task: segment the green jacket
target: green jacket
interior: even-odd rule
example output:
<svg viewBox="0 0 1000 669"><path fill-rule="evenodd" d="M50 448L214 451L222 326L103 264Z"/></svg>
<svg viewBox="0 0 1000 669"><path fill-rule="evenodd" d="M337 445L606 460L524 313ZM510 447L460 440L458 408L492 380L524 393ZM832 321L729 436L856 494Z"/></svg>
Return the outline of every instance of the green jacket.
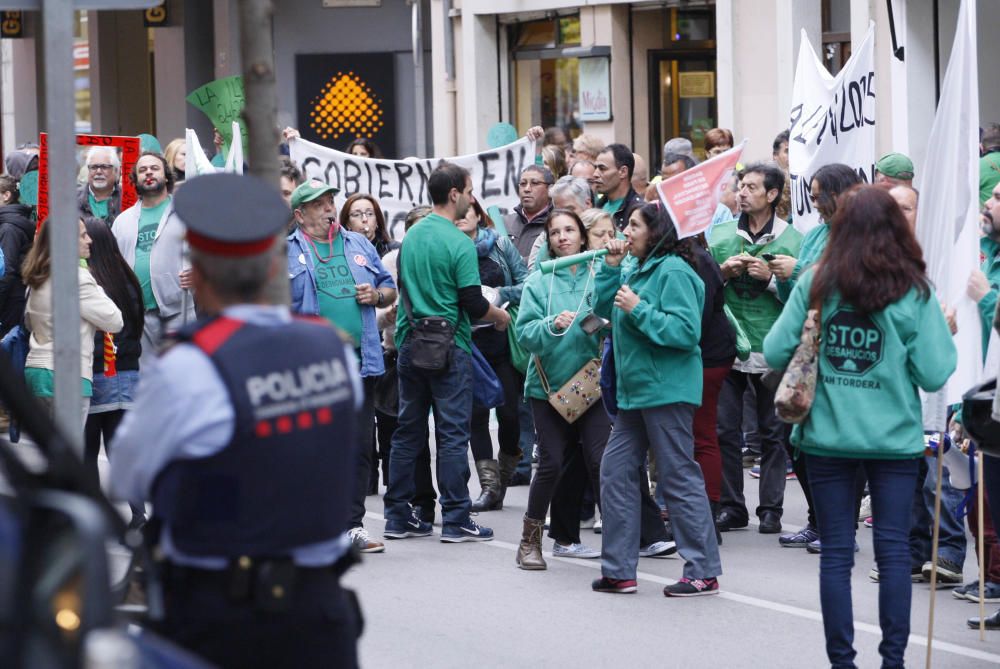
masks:
<svg viewBox="0 0 1000 669"><path fill-rule="evenodd" d="M777 293L779 298L783 303L787 301L799 277L810 267L819 261L826 247L829 236L830 227L823 221L805 234L802 240L797 261L790 278L784 281L777 280Z"/></svg>
<svg viewBox="0 0 1000 669"><path fill-rule="evenodd" d="M575 274L567 268L548 275L537 271L529 275L524 285L515 330L519 343L532 355L528 366L525 385L525 397L547 400L548 395L543 390L536 367L535 354L541 359L543 369L552 392L559 389L589 360L600 357L600 345L601 333L586 335L579 323L593 310L594 288L594 276L586 264L576 265ZM563 311L577 311L576 322L565 331L556 331L552 324L556 316Z"/></svg>
<svg viewBox="0 0 1000 669"><path fill-rule="evenodd" d="M686 261L674 254L649 258L641 267L635 257L627 256L618 268L601 263L597 276L595 313L611 320L616 371L617 401L620 409L631 410L655 407L675 403L685 403L700 406L702 398L702 363L699 345L704 297L704 283ZM614 306L614 297L621 286L627 284L641 299L630 314Z"/></svg>
<svg viewBox="0 0 1000 669"><path fill-rule="evenodd" d="M982 355L985 362L994 316L1000 291L1000 244L984 236L980 241L980 245L984 260L981 268L990 285L990 291L979 301L978 306L981 317L982 341Z"/></svg>
<svg viewBox="0 0 1000 669"><path fill-rule="evenodd" d="M763 339L782 311L782 304L777 295L769 289L769 283L744 275L727 280L725 292L726 303L735 317L740 323L750 342L752 352L761 352ZM772 232L761 237L757 243L752 242L746 232L738 227L739 221L744 219L745 213L741 218L718 226L713 231L711 249L712 255L720 265L731 257L742 254L758 257L764 253L798 257L803 236L792 226L775 216Z"/></svg>
<svg viewBox="0 0 1000 669"><path fill-rule="evenodd" d="M833 457L900 459L919 457L924 451L922 412L918 388L930 392L941 389L956 367L957 353L940 306L932 293L925 298L914 287L902 298L881 311L865 316L840 303L837 297L827 298L822 307L822 334L815 399L808 417L793 429L792 442L804 452ZM785 369L799 343L815 271L808 271L797 284L784 310L764 342L764 354L769 365L776 369Z"/></svg>

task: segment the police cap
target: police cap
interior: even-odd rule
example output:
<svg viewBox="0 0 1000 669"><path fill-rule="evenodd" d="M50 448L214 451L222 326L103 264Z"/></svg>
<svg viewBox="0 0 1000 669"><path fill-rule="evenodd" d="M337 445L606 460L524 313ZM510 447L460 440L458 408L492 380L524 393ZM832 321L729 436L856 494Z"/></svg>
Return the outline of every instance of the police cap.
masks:
<svg viewBox="0 0 1000 669"><path fill-rule="evenodd" d="M258 255L271 248L279 232L283 231L290 218L290 210L275 188L256 177L229 173L216 173L197 177L186 182L174 197L174 209L187 228L187 238L192 248L215 255L234 257Z"/></svg>

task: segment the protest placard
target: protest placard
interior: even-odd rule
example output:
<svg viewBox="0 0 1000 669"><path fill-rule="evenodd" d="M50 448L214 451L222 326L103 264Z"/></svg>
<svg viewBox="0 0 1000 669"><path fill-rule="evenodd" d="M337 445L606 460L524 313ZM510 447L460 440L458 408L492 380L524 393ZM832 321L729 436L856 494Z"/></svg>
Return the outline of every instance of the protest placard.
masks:
<svg viewBox="0 0 1000 669"><path fill-rule="evenodd" d="M659 182L656 186L660 199L674 223L680 239L697 235L710 227L723 191L728 188L747 141L745 139L741 144L729 150L674 176Z"/></svg>
<svg viewBox="0 0 1000 669"><path fill-rule="evenodd" d="M234 121L241 121L241 116L245 103L245 90L242 76L237 75L213 81L191 92L186 99L190 104L204 113L211 121L222 137L227 153L232 142ZM241 131L243 147L249 146L246 124L241 122Z"/></svg>
<svg viewBox="0 0 1000 669"><path fill-rule="evenodd" d="M875 108L876 98L873 48L874 44L874 24L870 24L865 40L834 78L816 55L803 29L793 87L793 100L790 116L789 156L792 209L795 227L804 233L819 224L819 214L810 201L811 177L822 165L842 163L854 168L866 183L874 180L876 123Z"/></svg>
<svg viewBox="0 0 1000 669"><path fill-rule="evenodd" d="M139 156L141 143L138 137L92 135L76 135L76 145L84 147L99 146L108 147L120 151L121 212L135 204L138 199L135 186L128 176ZM40 140L37 218L39 225L48 217L49 203L48 155L47 133L40 133Z"/></svg>
<svg viewBox="0 0 1000 669"><path fill-rule="evenodd" d="M484 209L495 206L504 214L518 204L518 185L521 170L534 163L534 143L526 138L488 151L456 157L396 160L366 158L337 151L299 138L289 140L290 157L300 168L305 179L318 179L340 190L335 199L339 208L352 193L369 193L378 199L390 233L395 239L402 239L406 213L417 205L432 205L426 185L431 172L444 160L467 169L472 176L474 195Z"/></svg>

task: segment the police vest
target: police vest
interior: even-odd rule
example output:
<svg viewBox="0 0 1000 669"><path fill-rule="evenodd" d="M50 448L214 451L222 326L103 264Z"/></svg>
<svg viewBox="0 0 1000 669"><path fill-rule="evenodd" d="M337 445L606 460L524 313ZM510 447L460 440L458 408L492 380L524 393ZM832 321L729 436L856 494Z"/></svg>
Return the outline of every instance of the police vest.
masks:
<svg viewBox="0 0 1000 669"><path fill-rule="evenodd" d="M182 332L178 338L199 347L210 359L227 388L235 413L234 435L226 448L208 457L173 461L155 480L152 497L155 513L169 526L173 543L186 554L213 556L284 556L293 548L334 539L348 528L358 449L354 387L347 371L345 346L330 326L298 320L285 325L265 327L221 316Z"/></svg>

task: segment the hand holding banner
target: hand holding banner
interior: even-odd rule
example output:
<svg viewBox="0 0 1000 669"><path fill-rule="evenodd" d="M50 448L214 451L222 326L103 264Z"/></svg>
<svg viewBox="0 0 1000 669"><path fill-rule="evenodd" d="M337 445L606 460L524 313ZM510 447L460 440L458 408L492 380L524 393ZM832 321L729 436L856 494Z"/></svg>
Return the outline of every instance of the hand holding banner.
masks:
<svg viewBox="0 0 1000 669"><path fill-rule="evenodd" d="M746 144L746 139L737 146L679 174L659 182L656 186L657 193L675 225L679 239L695 236L709 228L723 192L729 185Z"/></svg>

